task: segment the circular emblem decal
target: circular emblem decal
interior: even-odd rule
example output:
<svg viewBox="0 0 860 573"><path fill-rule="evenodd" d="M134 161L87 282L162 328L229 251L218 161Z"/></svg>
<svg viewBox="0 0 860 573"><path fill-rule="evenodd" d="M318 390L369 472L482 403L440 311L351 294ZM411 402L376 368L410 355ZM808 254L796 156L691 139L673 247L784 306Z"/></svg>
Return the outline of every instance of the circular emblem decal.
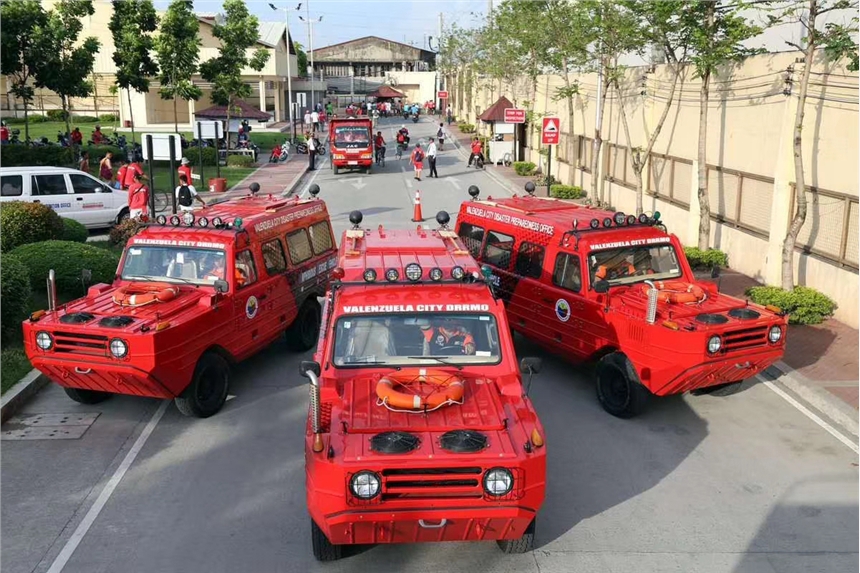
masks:
<svg viewBox="0 0 860 573"><path fill-rule="evenodd" d="M562 322L567 322L571 315L570 305L567 301L563 299L559 299L556 303L555 308L555 312L558 319Z"/></svg>
<svg viewBox="0 0 860 573"><path fill-rule="evenodd" d="M255 317L258 311L258 299L254 296L250 296L246 303L246 318L251 319Z"/></svg>

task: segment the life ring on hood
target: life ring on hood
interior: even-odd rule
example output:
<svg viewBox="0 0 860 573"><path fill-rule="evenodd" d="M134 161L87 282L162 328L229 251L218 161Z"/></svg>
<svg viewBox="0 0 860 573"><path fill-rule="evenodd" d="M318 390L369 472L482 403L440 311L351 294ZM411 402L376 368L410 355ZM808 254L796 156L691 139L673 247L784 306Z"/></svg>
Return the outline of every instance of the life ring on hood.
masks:
<svg viewBox="0 0 860 573"><path fill-rule="evenodd" d="M465 388L463 379L441 370L414 368L404 370L395 374L384 376L377 383L376 392L379 399L378 404L393 409L417 411L431 411L450 404L462 403ZM414 385L433 387L429 393L410 392L395 390L398 386L408 389Z"/></svg>
<svg viewBox="0 0 860 573"><path fill-rule="evenodd" d="M653 281L654 286L658 291L658 301L674 304L680 304L701 303L707 298L707 294L704 289L694 284L681 281ZM651 288L648 284L644 284L641 289L646 295Z"/></svg>
<svg viewBox="0 0 860 573"><path fill-rule="evenodd" d="M113 294L113 302L124 307L139 307L158 302L167 302L174 299L180 292L178 286L161 283L155 283L146 285L133 284L118 288Z"/></svg>

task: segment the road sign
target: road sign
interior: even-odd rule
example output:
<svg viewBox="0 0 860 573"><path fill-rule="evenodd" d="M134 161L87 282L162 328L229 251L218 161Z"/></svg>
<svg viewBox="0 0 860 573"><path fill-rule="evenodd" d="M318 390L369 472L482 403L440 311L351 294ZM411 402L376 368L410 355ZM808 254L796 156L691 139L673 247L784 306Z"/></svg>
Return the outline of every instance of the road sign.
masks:
<svg viewBox="0 0 860 573"><path fill-rule="evenodd" d="M441 99L447 99L448 97L448 91L438 91L438 98Z"/></svg>
<svg viewBox="0 0 860 573"><path fill-rule="evenodd" d="M195 126L194 137L200 137L204 139L211 139L215 138L220 139L224 137L222 121L197 121Z"/></svg>
<svg viewBox="0 0 860 573"><path fill-rule="evenodd" d="M559 142L560 131L559 133L559 119L556 117L543 117L542 136L542 144L547 145L557 145Z"/></svg>
<svg viewBox="0 0 860 573"><path fill-rule="evenodd" d="M183 152L179 134L155 133L157 134L144 134L143 138L144 144L142 148L144 160L170 160L169 139L174 138L174 160L180 160ZM148 147L146 144L146 138L152 136L152 141L153 157L149 158Z"/></svg>
<svg viewBox="0 0 860 573"><path fill-rule="evenodd" d="M526 114L524 109L512 108L508 108L504 110L504 119L505 123L525 123L526 119Z"/></svg>

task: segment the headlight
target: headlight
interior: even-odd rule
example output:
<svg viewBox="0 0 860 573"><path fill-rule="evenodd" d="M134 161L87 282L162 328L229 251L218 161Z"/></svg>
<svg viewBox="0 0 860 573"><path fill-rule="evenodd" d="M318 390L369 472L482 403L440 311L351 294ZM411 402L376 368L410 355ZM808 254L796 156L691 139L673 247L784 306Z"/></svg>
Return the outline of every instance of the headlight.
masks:
<svg viewBox="0 0 860 573"><path fill-rule="evenodd" d="M361 499L368 500L373 498L379 494L381 489L381 479L376 473L366 470L355 473L350 479L349 486L353 495Z"/></svg>
<svg viewBox="0 0 860 573"><path fill-rule="evenodd" d="M115 338L110 341L109 346L111 354L116 358L124 358L128 353L128 344L123 340Z"/></svg>
<svg viewBox="0 0 860 573"><path fill-rule="evenodd" d="M53 340L50 334L43 331L39 331L36 336L36 343L39 348L45 351L50 350L53 346Z"/></svg>
<svg viewBox="0 0 860 573"><path fill-rule="evenodd" d="M388 268L385 273L386 280L390 282L396 282L399 278L399 270L392 268Z"/></svg>
<svg viewBox="0 0 860 573"><path fill-rule="evenodd" d="M429 273L431 280L436 281L441 281L443 277L443 272L440 268L436 267L437 268L432 268Z"/></svg>
<svg viewBox="0 0 860 573"><path fill-rule="evenodd" d="M451 272L452 276L453 279L458 280L462 280L465 276L465 271L462 267L458 266L454 266Z"/></svg>
<svg viewBox="0 0 860 573"><path fill-rule="evenodd" d="M189 211L188 211L183 214L182 219L183 217L183 222L188 226L193 226L195 219L194 214Z"/></svg>
<svg viewBox="0 0 860 573"><path fill-rule="evenodd" d="M768 334L769 341L772 343L776 343L780 341L782 336L782 329L778 326L772 326Z"/></svg>
<svg viewBox="0 0 860 573"><path fill-rule="evenodd" d="M721 348L722 344L720 337L715 335L708 340L707 349L710 354L714 354L718 352Z"/></svg>
<svg viewBox="0 0 860 573"><path fill-rule="evenodd" d="M366 269L363 274L363 277L366 282L372 282L376 281L377 275L376 271L373 269Z"/></svg>
<svg viewBox="0 0 860 573"><path fill-rule="evenodd" d="M422 275L422 269L420 265L416 263L409 263L405 268L405 275L409 280L414 282L420 280Z"/></svg>
<svg viewBox="0 0 860 573"><path fill-rule="evenodd" d="M508 494L513 489L513 475L508 469L502 468L493 468L486 472L483 479L483 487L487 494L498 497Z"/></svg>

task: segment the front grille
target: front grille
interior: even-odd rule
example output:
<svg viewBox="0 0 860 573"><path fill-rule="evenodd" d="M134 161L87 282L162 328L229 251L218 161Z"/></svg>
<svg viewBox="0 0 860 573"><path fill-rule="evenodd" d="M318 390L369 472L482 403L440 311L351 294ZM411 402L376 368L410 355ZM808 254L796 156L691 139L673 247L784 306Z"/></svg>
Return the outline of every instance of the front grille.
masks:
<svg viewBox="0 0 860 573"><path fill-rule="evenodd" d="M377 505L383 502L401 500L433 500L482 499L492 502L517 500L523 496L525 491L523 470L516 468L509 468L514 478L514 484L511 492L504 496L498 497L489 496L484 490L482 482L485 472L490 468L474 467L449 467L445 468L389 468L378 472L382 480L382 493L371 500L359 500L349 492L349 481L352 475L348 475L345 483L347 490L347 499L349 504L355 506Z"/></svg>
<svg viewBox="0 0 860 573"><path fill-rule="evenodd" d="M767 344L767 326L756 327L727 331L724 335L724 351L729 352L761 346Z"/></svg>
<svg viewBox="0 0 860 573"><path fill-rule="evenodd" d="M79 333L62 332L58 331L53 333L55 340L55 352L60 353L82 354L96 356L108 356L108 337L100 335L83 334Z"/></svg>

